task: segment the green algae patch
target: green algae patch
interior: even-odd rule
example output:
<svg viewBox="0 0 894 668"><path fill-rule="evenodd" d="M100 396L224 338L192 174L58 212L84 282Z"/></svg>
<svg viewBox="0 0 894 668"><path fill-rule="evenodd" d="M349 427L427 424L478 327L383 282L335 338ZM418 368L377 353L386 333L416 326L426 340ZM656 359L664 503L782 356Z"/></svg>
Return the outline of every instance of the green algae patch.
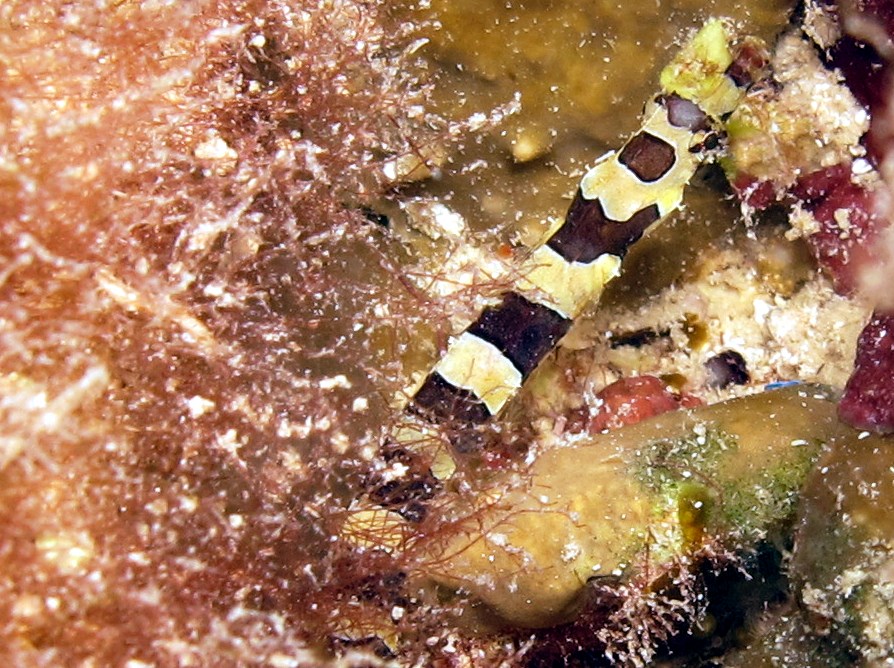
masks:
<svg viewBox="0 0 894 668"><path fill-rule="evenodd" d="M817 457L822 440L792 439L790 448L773 449L773 458L755 467L748 460L755 447L750 440L762 438L761 433L735 433L696 424L692 435L658 441L651 444L631 468L630 473L648 487L658 492L668 506L677 510L680 529L689 543L697 536L739 533L757 537L776 520L788 516L794 508L798 490Z"/></svg>
<svg viewBox="0 0 894 668"><path fill-rule="evenodd" d="M431 545L422 570L439 585L464 591L487 606L498 617L514 625L534 627L558 623L575 615L588 580L609 576L620 582L645 575L647 563L652 573L709 545L731 550L750 548L766 530L791 517L796 496L822 445L838 437L842 429L835 417L835 405L827 391L815 386L798 386L746 397L698 409L667 414L604 435L568 437L534 460L523 482L507 477L503 488L497 483L476 498L479 505L457 522L462 527L452 538Z"/></svg>

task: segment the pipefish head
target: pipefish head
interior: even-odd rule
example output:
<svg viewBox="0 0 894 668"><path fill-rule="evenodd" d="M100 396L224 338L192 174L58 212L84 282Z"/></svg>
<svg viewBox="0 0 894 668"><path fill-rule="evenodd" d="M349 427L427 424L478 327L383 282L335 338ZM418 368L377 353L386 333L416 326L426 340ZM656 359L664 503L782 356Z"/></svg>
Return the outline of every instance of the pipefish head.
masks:
<svg viewBox="0 0 894 668"><path fill-rule="evenodd" d="M705 23L684 46L675 57L661 72L660 82L665 94L675 94L696 103L704 112L715 119L720 120L735 109L748 87L761 76L761 72L767 61L766 50L762 42L753 38L738 39L731 22L713 17Z"/></svg>

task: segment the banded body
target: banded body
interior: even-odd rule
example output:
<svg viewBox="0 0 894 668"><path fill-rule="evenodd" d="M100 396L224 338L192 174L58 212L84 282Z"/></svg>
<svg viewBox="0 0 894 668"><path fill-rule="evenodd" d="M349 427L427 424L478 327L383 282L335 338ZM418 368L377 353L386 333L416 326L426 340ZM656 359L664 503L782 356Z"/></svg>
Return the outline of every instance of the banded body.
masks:
<svg viewBox="0 0 894 668"><path fill-rule="evenodd" d="M407 411L425 423L476 426L497 416L527 378L567 332L574 318L601 294L606 284L619 273L621 262L632 244L681 205L684 189L700 164L712 154L710 147L726 116L733 110L762 62L762 49L750 40L733 47L728 27L720 20L709 20L661 74L662 92L648 104L642 126L620 149L604 155L583 177L564 220L526 257L516 288L503 294L498 303L485 309L465 331L451 339L447 350L413 396ZM435 495L445 474L436 471L407 444L419 439L425 427L402 426L382 451L393 470L372 482L368 499L380 509L387 509L413 523L425 517L425 502ZM355 516L352 529L371 529L383 519L374 517L378 510ZM468 450L471 439L451 439L454 451Z"/></svg>
<svg viewBox="0 0 894 668"><path fill-rule="evenodd" d="M749 63L735 57L729 46L729 37L722 21L710 20L662 75L663 92L650 103L641 129L619 150L604 155L583 177L563 223L549 233L544 243L532 251L523 266L516 290L504 294L499 304L486 309L463 333L452 339L446 352L413 398L413 407L434 419L478 423L497 415L537 365L555 346L584 307L598 299L605 285L619 273L621 261L632 244L681 205L684 188L707 155L706 139L721 126L722 118L734 109L743 92Z"/></svg>

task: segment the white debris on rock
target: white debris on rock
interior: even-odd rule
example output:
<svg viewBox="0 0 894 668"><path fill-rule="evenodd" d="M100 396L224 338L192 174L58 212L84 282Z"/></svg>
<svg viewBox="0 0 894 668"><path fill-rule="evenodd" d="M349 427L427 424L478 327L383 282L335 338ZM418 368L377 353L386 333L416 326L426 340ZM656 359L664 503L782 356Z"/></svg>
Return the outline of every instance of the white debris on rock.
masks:
<svg viewBox="0 0 894 668"><path fill-rule="evenodd" d="M859 139L869 130L869 115L843 83L839 73L824 68L811 44L793 32L780 37L772 58L774 76L779 85L772 89L761 88L748 95L731 118L730 149L736 170L761 180L769 180L778 188L788 188L800 177L823 168L846 163L866 155Z"/></svg>
<svg viewBox="0 0 894 668"><path fill-rule="evenodd" d="M686 378L685 390L712 402L762 389L765 384L780 380L798 380L842 387L850 374L857 337L870 311L866 305L835 294L829 281L821 275L814 276L791 295L778 294L759 272L748 270L750 261L744 251L726 251L731 256L700 279L668 288L639 309L619 307L596 311L590 320L581 323L577 337L589 339L592 347L585 354L581 351L578 366L586 369L587 385L597 391L617 378L643 374L663 375L678 374ZM745 359L752 382L746 386L732 386L722 391L708 387L704 362L725 349L733 349ZM604 332L630 332L639 330L668 331L669 335L652 344L612 348ZM686 333L686 322L694 318L707 326L707 342L701 346L692 346Z"/></svg>

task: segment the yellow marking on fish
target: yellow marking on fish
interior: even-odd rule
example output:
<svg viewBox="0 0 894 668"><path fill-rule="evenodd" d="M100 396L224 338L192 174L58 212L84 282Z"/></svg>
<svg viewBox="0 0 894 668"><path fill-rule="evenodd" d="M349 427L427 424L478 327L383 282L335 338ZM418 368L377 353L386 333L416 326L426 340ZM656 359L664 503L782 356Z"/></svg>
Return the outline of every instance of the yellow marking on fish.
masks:
<svg viewBox="0 0 894 668"><path fill-rule="evenodd" d="M660 73L660 84L665 91L695 101L708 115L718 119L733 110L741 99L743 92L726 74L726 70L734 60L729 46L731 38L724 21L711 18Z"/></svg>
<svg viewBox="0 0 894 668"><path fill-rule="evenodd" d="M468 332L464 332L457 337L453 338L443 358L439 361L434 370L456 387L472 391L485 405L492 415L498 413L509 399L516 393L521 386L523 378L521 373L509 359L494 345Z"/></svg>
<svg viewBox="0 0 894 668"><path fill-rule="evenodd" d="M550 247L544 245L534 250L523 267L523 277L518 284L519 288L529 298L552 308L568 319L576 318L585 307L600 296L605 285L620 272L621 258L605 253L590 263L568 262Z"/></svg>
<svg viewBox="0 0 894 668"><path fill-rule="evenodd" d="M660 216L664 217L679 207L682 200L684 187L691 178L700 162L699 158L689 151L694 135L689 129L673 127L668 121L666 108L658 106L643 125L642 129L670 144L674 149L675 161L670 170L658 180L650 183L641 180L617 159L618 152L614 151L606 155L585 174L580 184L583 196L590 200L599 198L608 217L620 221L627 220L638 211L652 204L658 204Z"/></svg>

